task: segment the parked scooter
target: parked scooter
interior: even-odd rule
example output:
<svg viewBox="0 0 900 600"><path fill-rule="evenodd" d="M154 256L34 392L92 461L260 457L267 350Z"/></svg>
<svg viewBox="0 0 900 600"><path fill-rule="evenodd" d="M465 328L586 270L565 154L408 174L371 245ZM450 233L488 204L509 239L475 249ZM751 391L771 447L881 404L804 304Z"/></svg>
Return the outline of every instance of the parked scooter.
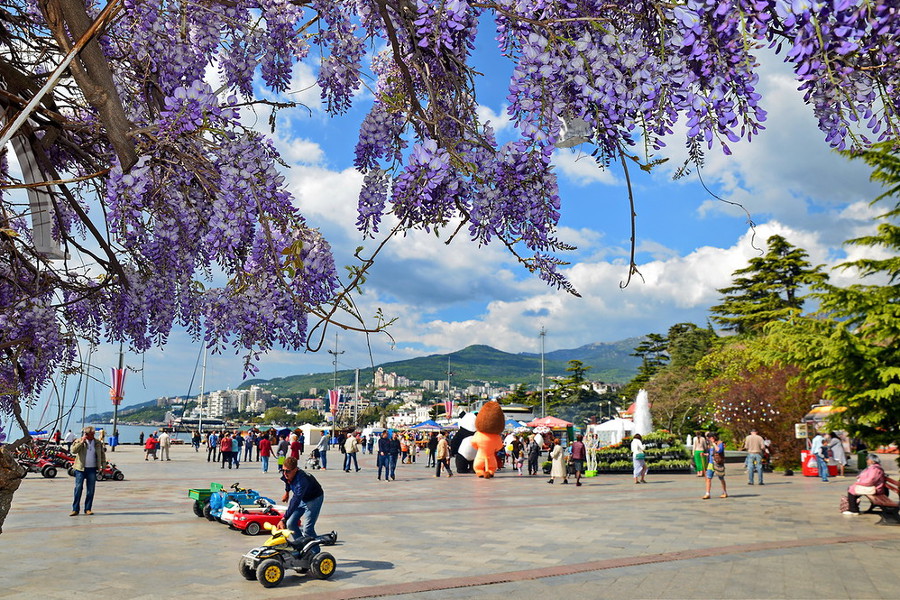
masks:
<svg viewBox="0 0 900 600"><path fill-rule="evenodd" d="M295 540L290 529L279 529L269 523L265 523L264 527L271 532L271 536L262 546L254 548L241 557L239 564L239 571L246 580L256 579L265 587L269 588L277 586L281 583L287 569L293 569L302 575L308 572L318 579L328 579L334 574L336 567L335 558L329 552L313 551L319 545L334 545L337 541L337 535L335 531L315 537L305 537Z"/></svg>

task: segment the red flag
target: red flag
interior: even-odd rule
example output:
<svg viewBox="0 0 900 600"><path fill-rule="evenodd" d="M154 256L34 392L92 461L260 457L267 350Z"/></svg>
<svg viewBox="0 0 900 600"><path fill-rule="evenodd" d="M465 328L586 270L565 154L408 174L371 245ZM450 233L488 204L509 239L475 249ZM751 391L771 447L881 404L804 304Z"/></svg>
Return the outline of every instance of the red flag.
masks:
<svg viewBox="0 0 900 600"><path fill-rule="evenodd" d="M329 390L329 396L331 412L336 414L338 409L340 400L341 392L340 390Z"/></svg>
<svg viewBox="0 0 900 600"><path fill-rule="evenodd" d="M452 416L453 404L454 404L452 400L445 400L444 403L446 416L448 419L453 417Z"/></svg>
<svg viewBox="0 0 900 600"><path fill-rule="evenodd" d="M126 369L111 368L111 375L112 385L110 389L110 395L113 405L119 405L124 397L124 384L126 372Z"/></svg>

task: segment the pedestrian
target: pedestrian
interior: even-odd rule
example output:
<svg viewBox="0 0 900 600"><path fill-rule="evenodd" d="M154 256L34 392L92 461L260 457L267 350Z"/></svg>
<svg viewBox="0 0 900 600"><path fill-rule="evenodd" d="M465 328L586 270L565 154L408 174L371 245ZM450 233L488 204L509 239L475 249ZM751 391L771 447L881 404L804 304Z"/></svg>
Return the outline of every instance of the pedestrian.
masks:
<svg viewBox="0 0 900 600"><path fill-rule="evenodd" d="M170 461L170 456L169 452L170 448L170 437L168 433L164 430L159 434L158 440L160 451L160 459L165 458L166 461Z"/></svg>
<svg viewBox="0 0 900 600"><path fill-rule="evenodd" d="M758 433L756 428L752 428L749 436L746 436L741 449L748 451L747 458L748 485L754 485L754 474L758 472L759 485L764 485L763 478L763 456L765 452L765 441Z"/></svg>
<svg viewBox="0 0 900 600"><path fill-rule="evenodd" d="M285 484L285 492L281 502L288 502L287 508L277 527L281 529L287 528L292 531L294 540L317 537L315 526L324 501L324 491L315 477L298 468L298 461L292 457L286 457L283 472L281 479ZM313 553L318 552L318 546L311 549Z"/></svg>
<svg viewBox="0 0 900 600"><path fill-rule="evenodd" d="M408 464L409 456L409 442L406 436L402 435L399 440L400 442L400 460L402 464Z"/></svg>
<svg viewBox="0 0 900 600"><path fill-rule="evenodd" d="M814 455L817 465L818 474L823 482L829 482L828 477L828 465L827 461L828 457L828 448L825 444L824 436L818 432L811 442L811 447L810 451Z"/></svg>
<svg viewBox="0 0 900 600"><path fill-rule="evenodd" d="M842 478L845 476L844 470L846 465L846 454L841 437L834 431L831 431L828 436L827 443L831 456L829 460L829 465L836 465L838 470L838 476Z"/></svg>
<svg viewBox="0 0 900 600"><path fill-rule="evenodd" d="M258 450L261 461L262 472L266 473L268 469L269 459L271 452L271 442L268 436L262 436L258 442Z"/></svg>
<svg viewBox="0 0 900 600"><path fill-rule="evenodd" d="M143 447L144 446L145 436L144 432L142 430L139 435L139 445Z"/></svg>
<svg viewBox="0 0 900 600"><path fill-rule="evenodd" d="M236 431L232 440L232 459L235 469L239 469L242 451L246 442L244 437L240 431Z"/></svg>
<svg viewBox="0 0 900 600"><path fill-rule="evenodd" d="M74 499L70 516L76 516L80 513L81 497L85 490L84 511L85 515L93 515L92 506L94 495L97 471L105 466L106 462L104 445L99 441L95 439L95 429L91 426L86 426L83 430L81 437L73 442L71 450L75 458L73 466L75 477Z"/></svg>
<svg viewBox="0 0 900 600"><path fill-rule="evenodd" d="M633 475L635 484L642 483L646 483L645 478L648 468L646 462L645 451L645 447L643 443L641 434L635 434L631 443L631 448L633 463Z"/></svg>
<svg viewBox="0 0 900 600"><path fill-rule="evenodd" d="M330 435L328 430L325 430L316 448L319 450L319 459L322 470L327 470L327 454L330 444Z"/></svg>
<svg viewBox="0 0 900 600"><path fill-rule="evenodd" d="M572 443L570 456L574 467L576 479L575 486L582 486L581 479L584 469L584 465L586 458L586 448L583 442L583 435L579 433L576 436L576 441Z"/></svg>
<svg viewBox="0 0 900 600"><path fill-rule="evenodd" d="M219 436L217 431L214 431L208 435L207 444L208 449L207 454L207 462L218 462L217 456L217 452L219 443Z"/></svg>
<svg viewBox="0 0 900 600"><path fill-rule="evenodd" d="M227 432L223 432L223 435L219 443L219 447L222 464L220 468L224 469L227 463L228 469L232 469L232 455L233 441L230 434Z"/></svg>
<svg viewBox="0 0 900 600"><path fill-rule="evenodd" d="M694 433L693 448L693 455L695 468L697 473L696 477L704 477L706 469L706 457L708 450L708 446L706 437L704 433L700 431Z"/></svg>
<svg viewBox="0 0 900 600"><path fill-rule="evenodd" d="M385 481L389 481L390 473L389 463L390 459L390 441L388 437L388 431L384 429L378 442L378 453L377 460L378 474L377 479L381 480L382 467L384 468L385 474Z"/></svg>
<svg viewBox="0 0 900 600"><path fill-rule="evenodd" d="M279 443L278 443L276 455L277 456L278 468L279 472L283 472L283 464L287 457L290 452L290 444L288 441L287 436L281 436Z"/></svg>
<svg viewBox="0 0 900 600"><path fill-rule="evenodd" d="M374 433L370 433L368 437L367 445L369 455L373 454L375 443L375 437Z"/></svg>
<svg viewBox="0 0 900 600"><path fill-rule="evenodd" d="M849 487L847 495L847 507L842 514L850 516L859 514L859 504L858 499L863 495L884 495L887 493L885 488L886 476L879 457L873 453L867 455L867 467L859 473L855 483Z"/></svg>
<svg viewBox="0 0 900 600"><path fill-rule="evenodd" d="M148 437L144 445L145 453L145 461L149 460L150 455L157 461L156 448L156 440L152 432Z"/></svg>
<svg viewBox="0 0 900 600"><path fill-rule="evenodd" d="M305 448L305 435L302 430L298 430L297 436L297 440L299 444L299 455L303 455Z"/></svg>
<svg viewBox="0 0 900 600"><path fill-rule="evenodd" d="M199 431L195 430L194 429L192 437L192 445L195 449L195 453L198 453L201 442L201 435Z"/></svg>
<svg viewBox="0 0 900 600"><path fill-rule="evenodd" d="M344 444L345 457L344 460L344 472L350 472L351 460L356 472L360 471L357 460L357 454L359 450L359 444L354 434L348 435Z"/></svg>
<svg viewBox="0 0 900 600"><path fill-rule="evenodd" d="M530 476L538 474L538 465L540 454L540 447L538 444L534 435L530 435L524 451L526 455L528 469L528 473Z"/></svg>
<svg viewBox="0 0 900 600"><path fill-rule="evenodd" d="M298 460L298 463L302 452L302 446L299 440L298 436L294 436L293 441L289 441L289 446L288 455L292 456Z"/></svg>
<svg viewBox="0 0 900 600"><path fill-rule="evenodd" d="M562 478L562 484L568 484L564 453L562 447L556 439L551 436L548 442L551 447L550 455L551 463L551 467L550 478L547 483L553 484L555 478Z"/></svg>
<svg viewBox="0 0 900 600"><path fill-rule="evenodd" d="M428 459L427 460L426 468L434 467L436 463L436 449L439 442L438 436L438 432L431 432L431 435L427 444Z"/></svg>
<svg viewBox="0 0 900 600"><path fill-rule="evenodd" d="M418 443L417 434L410 435L409 446L410 463L413 464L416 462L416 458L418 453Z"/></svg>
<svg viewBox="0 0 900 600"><path fill-rule="evenodd" d="M390 441L389 461L390 473L390 480L396 480L396 467L399 460L401 450L400 433L395 431Z"/></svg>
<svg viewBox="0 0 900 600"><path fill-rule="evenodd" d="M52 441L55 445L59 445L61 444L62 436L61 431L57 428L52 435Z"/></svg>
<svg viewBox="0 0 900 600"><path fill-rule="evenodd" d="M64 442L67 447L67 451L71 453L71 447L73 442L75 441L76 437L73 432L69 429L66 434L64 438ZM141 439L141 444L143 441Z"/></svg>
<svg viewBox="0 0 900 600"><path fill-rule="evenodd" d="M446 470L448 478L453 476L450 466L450 449L449 444L444 433L440 433L437 437L437 443L434 456L436 464L436 470L435 477L440 477L442 467Z"/></svg>
<svg viewBox="0 0 900 600"><path fill-rule="evenodd" d="M244 456L244 461L248 462L252 461L253 453L254 448L258 442L255 432L251 430L248 435L247 439L245 443Z"/></svg>
<svg viewBox="0 0 900 600"><path fill-rule="evenodd" d="M709 499L710 497L712 480L714 476L718 477L722 487L722 491L721 498L728 498L725 477L725 443L720 441L717 434L709 432L707 436L709 446L705 486L705 494L701 499Z"/></svg>

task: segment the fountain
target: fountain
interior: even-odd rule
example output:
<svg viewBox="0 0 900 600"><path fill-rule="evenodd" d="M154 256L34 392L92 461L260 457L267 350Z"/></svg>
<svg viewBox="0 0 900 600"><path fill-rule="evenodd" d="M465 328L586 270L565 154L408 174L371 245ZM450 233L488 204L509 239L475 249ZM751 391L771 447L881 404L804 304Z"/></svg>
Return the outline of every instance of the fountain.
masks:
<svg viewBox="0 0 900 600"><path fill-rule="evenodd" d="M646 435L652 431L652 421L647 393L644 389L640 389L635 402L634 419L634 434Z"/></svg>

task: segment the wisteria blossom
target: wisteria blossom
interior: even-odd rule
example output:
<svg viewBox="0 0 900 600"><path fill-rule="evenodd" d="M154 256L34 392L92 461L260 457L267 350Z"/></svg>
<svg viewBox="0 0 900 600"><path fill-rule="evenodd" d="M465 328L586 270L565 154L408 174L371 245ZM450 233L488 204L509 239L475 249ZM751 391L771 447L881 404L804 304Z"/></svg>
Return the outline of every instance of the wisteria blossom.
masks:
<svg viewBox="0 0 900 600"><path fill-rule="evenodd" d="M900 11L895 0L419 0L113 0L109 5L87 0L0 0L4 15L2 105L8 123L36 93L37 85L96 18L102 27L15 135L35 156L44 180L67 181L52 188L52 233L63 257L77 251L92 260L86 269L35 248L28 206L13 192L8 155L0 155L3 212L0 227L0 412L13 415L20 400L38 395L54 372L76 361L74 339L128 343L137 352L164 343L177 323L218 351L233 347L246 354L249 373L257 354L276 347L304 348L312 322L333 318L335 307L348 305L328 242L308 225L288 192L273 141L241 124L239 109L288 90L294 67L302 61L314 67L325 110L334 117L352 108L364 86L373 91L355 148L355 167L364 175L356 220L362 236L377 236L388 214L399 222L399 230L464 231L475 244L502 243L550 285L571 289L558 270L567 246L556 233L561 204L551 157L568 119L586 123L590 149L601 165L619 161L627 154L657 151L681 123L693 158L717 147L725 152L760 133L767 117L754 53L769 46L789 64L828 144L840 150L898 138ZM495 30L495 51L513 63L507 107L517 134L503 144L477 116L477 77L471 65L478 30ZM213 273L223 273L228 283L208 288Z"/></svg>

